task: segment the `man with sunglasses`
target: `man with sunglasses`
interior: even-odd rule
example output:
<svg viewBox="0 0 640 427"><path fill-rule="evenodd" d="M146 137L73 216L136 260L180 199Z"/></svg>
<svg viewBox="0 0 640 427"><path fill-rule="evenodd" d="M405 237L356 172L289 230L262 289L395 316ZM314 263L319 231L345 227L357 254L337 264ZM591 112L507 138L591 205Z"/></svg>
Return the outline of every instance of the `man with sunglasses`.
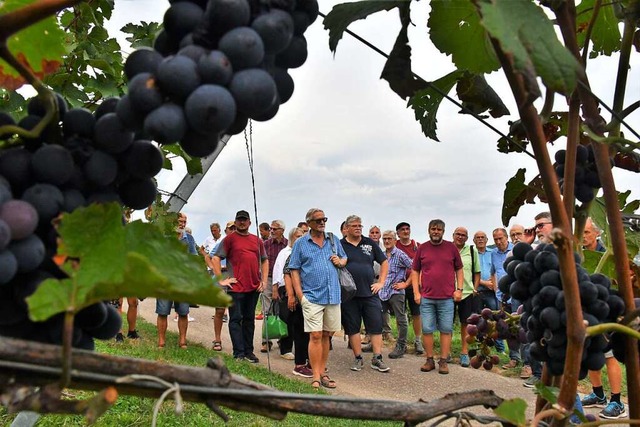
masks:
<svg viewBox="0 0 640 427"><path fill-rule="evenodd" d="M336 384L325 372L329 353L331 336L341 328L341 292L337 268L344 268L347 263L347 258L339 239L334 235L325 233L325 225L328 219L320 208L311 208L306 215L306 220L311 230L296 241L293 246L289 266L293 287L302 308L304 320L304 331L310 333L309 350L309 359L313 374L312 385L317 388L321 386L328 388L335 388Z"/></svg>
<svg viewBox="0 0 640 427"><path fill-rule="evenodd" d="M258 363L259 359L255 356L253 342L255 327L255 312L259 293L263 291L267 282L269 262L262 241L255 235L248 232L251 224L250 217L247 211L241 210L236 213L234 224L236 228L235 232L228 235L222 240L213 257L213 267L216 277L222 274L221 260L226 258L229 277L236 279L235 283L227 282L222 285L229 288L228 292L233 302L229 309L229 331L233 348L233 356L237 359L247 360L253 363Z"/></svg>

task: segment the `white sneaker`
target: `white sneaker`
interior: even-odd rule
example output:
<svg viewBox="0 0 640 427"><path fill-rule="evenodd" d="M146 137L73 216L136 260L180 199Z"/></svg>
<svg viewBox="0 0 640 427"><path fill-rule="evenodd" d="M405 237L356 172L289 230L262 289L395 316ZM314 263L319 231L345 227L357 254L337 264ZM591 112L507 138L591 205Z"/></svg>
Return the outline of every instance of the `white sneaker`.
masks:
<svg viewBox="0 0 640 427"><path fill-rule="evenodd" d="M280 357L286 360L293 360L295 359L295 355L291 352L286 352L288 353L282 354L281 353Z"/></svg>
<svg viewBox="0 0 640 427"><path fill-rule="evenodd" d="M196 320L196 319L192 317L189 315L188 318L188 322L192 322Z"/></svg>

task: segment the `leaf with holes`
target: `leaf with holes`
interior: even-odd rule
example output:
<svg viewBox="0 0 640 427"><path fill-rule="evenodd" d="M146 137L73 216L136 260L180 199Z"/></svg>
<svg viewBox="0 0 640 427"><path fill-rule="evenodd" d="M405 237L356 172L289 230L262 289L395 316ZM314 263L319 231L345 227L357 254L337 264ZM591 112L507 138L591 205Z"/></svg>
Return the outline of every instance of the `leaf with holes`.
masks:
<svg viewBox="0 0 640 427"><path fill-rule="evenodd" d="M420 123L424 135L436 141L439 141L436 134L437 126L437 112L445 94L451 91L457 80L462 75L462 71L454 71L430 83L429 87L414 94L410 99L408 104L414 111L416 120Z"/></svg>
<svg viewBox="0 0 640 427"><path fill-rule="evenodd" d="M430 2L431 10L428 21L429 32L431 40L438 50L447 55L451 55L453 63L461 70L467 70L478 73L487 73L498 70L500 66L486 31L480 23L480 17L473 3L469 0L439 0Z"/></svg>
<svg viewBox="0 0 640 427"><path fill-rule="evenodd" d="M48 17L10 36L7 41L8 48L17 60L29 69L40 79L56 70L62 64L62 58L66 53L64 41L65 35L54 17ZM13 91L25 84L25 79L11 66L0 58L0 86ZM34 2L31 0L7 0L0 3L0 16Z"/></svg>
<svg viewBox="0 0 640 427"><path fill-rule="evenodd" d="M541 8L529 0L492 0L479 3L482 15L482 23L491 36L498 40L502 49L505 53L513 56L515 68L528 79L532 78L530 71L532 67L541 78L547 87L559 93L568 94L576 87L578 75L584 72L575 58L559 41L552 23Z"/></svg>
<svg viewBox="0 0 640 427"><path fill-rule="evenodd" d="M333 7L331 11L326 16L323 22L325 29L329 30L329 46L332 52L335 52L338 44L349 25L358 20L365 19L370 15L382 11L388 11L394 8L406 5L407 0L392 0L370 1L369 0L356 2L339 4Z"/></svg>

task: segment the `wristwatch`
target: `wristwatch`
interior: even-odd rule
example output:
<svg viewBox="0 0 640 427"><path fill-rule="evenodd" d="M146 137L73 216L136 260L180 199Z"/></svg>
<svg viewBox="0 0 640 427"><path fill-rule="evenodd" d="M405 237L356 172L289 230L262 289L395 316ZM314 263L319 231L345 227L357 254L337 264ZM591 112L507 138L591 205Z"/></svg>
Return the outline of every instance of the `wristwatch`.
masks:
<svg viewBox="0 0 640 427"><path fill-rule="evenodd" d="M459 291L462 291L464 289L460 288L456 288L458 292Z"/></svg>

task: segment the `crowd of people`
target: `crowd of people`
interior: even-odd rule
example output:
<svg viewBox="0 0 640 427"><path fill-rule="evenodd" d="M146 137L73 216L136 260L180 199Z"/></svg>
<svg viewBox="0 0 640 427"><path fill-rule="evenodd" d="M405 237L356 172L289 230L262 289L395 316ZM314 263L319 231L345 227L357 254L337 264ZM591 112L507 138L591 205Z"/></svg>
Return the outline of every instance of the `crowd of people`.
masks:
<svg viewBox="0 0 640 427"><path fill-rule="evenodd" d="M489 247L488 233L476 231L470 243L468 229L457 226L448 241L443 220L433 218L428 225L428 240L420 244L411 238L411 224L399 222L394 230L383 230L373 224L364 236L362 220L356 215L349 215L341 226L341 237L325 231L327 218L322 209L314 208L307 212L305 219L286 233L284 221L277 220L259 225L259 236L250 232L251 221L248 211L238 210L234 220L226 223L223 236L219 223L210 224L211 234L199 248L190 234L185 231L186 215L179 216L178 238L186 244L189 252L202 255L210 273L233 300L229 309L228 328L234 358L255 363L260 362L254 351L255 320L269 313L272 304L277 304L287 323L288 336L278 341L280 356L293 362L293 374L311 379L313 387L335 388L338 384L328 375L327 364L334 334L343 329L354 357L350 370L361 371L365 365L363 353L372 352L369 367L381 373L391 372L383 357L383 341L392 339L391 314L395 320L397 332L395 347L386 356L395 359L403 357L410 347L408 329L411 323L414 333L413 352L426 358L420 371L448 374L451 361L451 345L456 313L460 323L461 351L458 358L461 366L468 367L470 363L466 333L467 317L486 308L516 310L520 302L500 292L497 283L505 275L504 262L516 243L522 241L531 244L548 243L553 226L551 216L547 211L536 215L531 229L517 224L507 229L499 227L491 231L493 247ZM606 362L611 394L609 400L605 396L600 372L588 372L594 391L575 403L587 407L604 407L599 416L606 418L626 417L626 409L620 398L622 375L619 364L609 351ZM542 364L530 356L527 344L507 349L504 342L496 341L495 352L509 354L509 361L503 369L519 368L524 387L534 387L541 377ZM158 346L164 347L167 318L173 305L178 317L179 345L186 347L189 303L160 300L156 302ZM583 244L585 249L603 251L597 226L589 219L585 228ZM339 274L340 269L349 270L357 289L354 298L342 302ZM225 321L225 307L215 310L213 350L222 351L222 328ZM434 334L439 334L440 350L436 365ZM271 351L273 343L263 338L261 352ZM256 316L256 309L261 298L263 312ZM134 324L127 334L137 336Z"/></svg>

